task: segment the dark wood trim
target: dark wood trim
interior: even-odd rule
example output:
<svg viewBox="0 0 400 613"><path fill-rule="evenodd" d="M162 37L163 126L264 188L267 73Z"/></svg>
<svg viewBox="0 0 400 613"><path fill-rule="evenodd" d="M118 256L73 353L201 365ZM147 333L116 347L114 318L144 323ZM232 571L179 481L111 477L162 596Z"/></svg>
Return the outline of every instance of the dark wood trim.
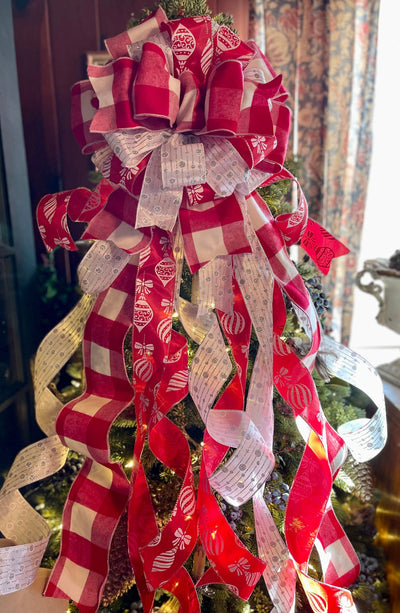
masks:
<svg viewBox="0 0 400 613"><path fill-rule="evenodd" d="M30 355L33 348L32 341L31 329L27 322L32 320L32 307L30 303L31 285L36 269L36 263L33 236L29 188L19 93L13 31L13 24L10 0L0 1L0 64L2 68L2 85L0 89L0 120L1 140L3 147L5 182L13 244L15 252L17 291L18 302L21 307L22 320L21 325L21 338L22 348L25 355Z"/></svg>
<svg viewBox="0 0 400 613"><path fill-rule="evenodd" d="M2 67L2 85L0 89L0 137L2 218L2 222L8 224L8 235L1 236L2 248L2 255L0 268L2 299L5 317L7 321L8 346L10 353L10 378L2 391L1 410L13 407L12 417L16 424L15 441L19 441L22 446L28 443L30 428L33 422L33 404L31 400L32 390L30 374L30 360L35 348L34 335L35 315L32 297L32 286L36 270L36 262L33 233L33 226L20 101L14 39L13 20L11 0L3 0L0 4L0 63Z"/></svg>
<svg viewBox="0 0 400 613"><path fill-rule="evenodd" d="M40 60L41 74L48 77L41 80L41 98L43 106L43 136L45 144L46 160L52 160L52 166L54 175L58 178L58 189L62 189L61 177L62 175L62 166L60 142L58 137L60 128L60 122L56 103L55 80L55 69L51 38L51 26L49 14L49 7L48 0L45 0L44 9L42 30L43 34L40 38L41 42L40 49Z"/></svg>

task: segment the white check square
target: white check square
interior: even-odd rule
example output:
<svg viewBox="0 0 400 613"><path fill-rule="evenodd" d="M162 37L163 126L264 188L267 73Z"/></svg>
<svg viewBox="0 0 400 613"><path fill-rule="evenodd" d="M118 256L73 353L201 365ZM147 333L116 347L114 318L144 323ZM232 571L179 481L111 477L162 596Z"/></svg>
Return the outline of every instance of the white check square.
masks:
<svg viewBox="0 0 400 613"><path fill-rule="evenodd" d="M210 253L214 253L216 255L226 255L227 251L225 245L221 226L193 232L192 236L199 263L210 260Z"/></svg>
<svg viewBox="0 0 400 613"><path fill-rule="evenodd" d="M73 503L71 510L70 531L75 533L90 541L92 540L92 529L97 513L93 510L76 502Z"/></svg>
<svg viewBox="0 0 400 613"><path fill-rule="evenodd" d="M111 288L110 288L106 295L104 300L98 312L99 315L107 318L111 320L115 320L118 316L121 311L127 297L127 293Z"/></svg>
<svg viewBox="0 0 400 613"><path fill-rule="evenodd" d="M69 559L66 558L62 574L57 586L60 589L66 594L68 594L69 598L76 602L79 602L85 589L87 580L89 575L89 569L80 566Z"/></svg>
<svg viewBox="0 0 400 613"><path fill-rule="evenodd" d="M96 372L107 376L111 376L110 351L109 349L101 346L91 341L90 348L91 357L90 362L90 369Z"/></svg>

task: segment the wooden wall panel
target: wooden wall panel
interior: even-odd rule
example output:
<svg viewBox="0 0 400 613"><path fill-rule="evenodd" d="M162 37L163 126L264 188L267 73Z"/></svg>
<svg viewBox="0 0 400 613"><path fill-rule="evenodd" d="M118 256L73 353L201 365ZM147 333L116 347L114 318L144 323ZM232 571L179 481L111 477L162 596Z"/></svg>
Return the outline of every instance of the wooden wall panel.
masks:
<svg viewBox="0 0 400 613"><path fill-rule="evenodd" d="M57 0L47 0L49 8L49 23L55 91L55 100L58 116L60 152L62 161L61 174L63 189L68 189L87 184L88 159L82 164L81 154L70 127L70 89L75 82L84 78L85 52L89 50L98 48L98 37L97 24L93 10L97 3L78 0L68 0L68 3Z"/></svg>
<svg viewBox="0 0 400 613"><path fill-rule="evenodd" d="M246 41L248 39L249 19L249 4L248 0L215 0L215 9L210 5L214 3L208 3L211 10L216 13L225 13L230 14L233 16L235 28L242 39Z"/></svg>
<svg viewBox="0 0 400 613"><path fill-rule="evenodd" d="M59 173L57 152L58 146L58 135L49 121L52 116L48 111L52 106L51 94L47 89L50 80L42 80L43 66L46 72L51 65L49 54L49 48L45 24L45 0L35 0L23 9L14 8L13 13L14 32L19 85L30 189L31 201L36 204L40 196L48 191L56 191L59 186ZM37 229L34 223L36 244L40 241Z"/></svg>
<svg viewBox="0 0 400 613"><path fill-rule="evenodd" d="M113 36L124 30L131 15L133 12L137 18L138 17L142 8L152 6L152 2L148 0L118 0L118 8L116 11L116 4L115 0L99 0L99 13L100 31L103 37L106 38Z"/></svg>

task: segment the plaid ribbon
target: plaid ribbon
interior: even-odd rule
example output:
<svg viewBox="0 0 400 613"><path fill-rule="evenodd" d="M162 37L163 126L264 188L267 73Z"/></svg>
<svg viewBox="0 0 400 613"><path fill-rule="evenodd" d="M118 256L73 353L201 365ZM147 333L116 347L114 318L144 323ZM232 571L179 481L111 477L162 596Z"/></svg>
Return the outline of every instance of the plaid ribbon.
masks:
<svg viewBox="0 0 400 613"><path fill-rule="evenodd" d="M56 426L62 442L86 457L85 463L73 484L64 508L62 537L59 557L54 567L45 591L46 596L69 598L74 600L83 613L97 610L101 592L108 573L108 554L113 534L128 501L129 485L120 463L111 462L108 440L108 433L111 423L133 400L133 391L125 370L123 355L123 341L131 325L131 315L133 307L133 284L136 274L136 266L128 263L123 273L97 298L85 328L83 344L86 384L86 391L81 397L67 404L59 414Z"/></svg>
<svg viewBox="0 0 400 613"><path fill-rule="evenodd" d="M142 24L106 42L113 59L104 66L89 66L89 80L75 85L72 94L72 129L84 153L90 153L105 178L93 193L83 189L46 197L38 204L38 225L49 250L58 245L74 249L66 217L89 224L83 236L97 241L80 265L80 277L84 292L100 292L85 329L84 350L87 387L82 397L65 406L56 426L62 442L87 456L83 469L73 485L65 507L61 551L46 591L47 595L73 598L83 612L97 611L107 573L108 553L113 533L127 504L129 555L145 612L151 612L155 590L161 587L175 594L183 611L200 611L195 586L183 567L199 536L211 566L195 585L224 582L234 593L247 600L262 573L278 612L293 610L296 569L314 611L339 612L340 600L352 598L343 587L356 576L358 565L354 554L329 505L331 486L345 456L344 442L324 419L310 373L322 338L319 321L303 281L289 257L286 247L300 240L325 272L332 257L346 249L308 218L307 203L300 188L296 210L274 220L265 202L255 193L255 187L294 177L283 168L288 136L290 115L282 82L254 43L244 43L225 26L215 26L209 17L189 18L169 22L160 8ZM262 498L263 483L272 469L272 381L292 408L307 445L289 497L286 516L287 549L274 532ZM141 456L146 441L156 458L174 471L183 482L169 522L159 531ZM197 501L186 438L166 416L171 407L185 397L189 388L206 426ZM135 396L137 430L130 486L121 467L109 461L108 431L113 421ZM219 507L211 486L238 504L253 497L260 559L252 555L237 539ZM181 234L184 255L192 272L200 270L199 281L208 283L205 269L217 276L224 270L225 282L214 281L199 290L199 308L178 298L177 263L171 241ZM285 324L283 292L288 295L312 345L302 360L279 338ZM188 374L185 339L172 330L172 309L175 303L187 332L200 346ZM245 411L243 407L251 324L261 341ZM320 548L325 583L317 582L307 575L308 558L314 543ZM132 327L133 382L126 377L123 359L123 339ZM228 341L237 371L214 407L215 400L231 369L224 338ZM277 580L273 571L276 554L285 573ZM227 310L218 312L219 322L206 308L214 304ZM230 445L238 448L224 466L220 466ZM230 285L229 299L217 298L226 283ZM240 475L254 461L251 473ZM233 426L227 435L224 422Z"/></svg>

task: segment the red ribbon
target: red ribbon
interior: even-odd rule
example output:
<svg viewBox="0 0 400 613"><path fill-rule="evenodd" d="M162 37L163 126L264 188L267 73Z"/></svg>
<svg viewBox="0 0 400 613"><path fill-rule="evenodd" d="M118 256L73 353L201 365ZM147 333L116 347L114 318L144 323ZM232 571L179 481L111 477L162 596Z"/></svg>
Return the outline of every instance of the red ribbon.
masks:
<svg viewBox="0 0 400 613"><path fill-rule="evenodd" d="M206 430L204 436L204 445L198 493L199 525L200 538L213 570L212 575L203 576L198 585L204 585L208 582L222 582L228 584L234 593L245 600L249 598L264 569L264 564L249 552L235 536L234 532L222 512L212 492L208 478L221 463L229 448L215 441ZM231 348L238 371L215 405L214 410L243 410L248 358L248 352L251 330L251 321L238 286L234 280L233 285L234 294L233 311L230 316L220 312L218 314L222 328ZM246 353L242 350L246 346Z"/></svg>
<svg viewBox="0 0 400 613"><path fill-rule="evenodd" d="M301 246L311 257L323 274L328 274L332 259L349 253L349 249L334 237L315 221L311 219L308 219L306 227L301 239Z"/></svg>
<svg viewBox="0 0 400 613"><path fill-rule="evenodd" d="M168 581L174 584L174 579L196 544L197 534L196 500L189 448L184 435L165 415L172 406L184 398L188 391L187 349L185 339L171 329L172 306L174 295L175 267L170 240L166 233L157 232L153 238L150 258L142 258L137 279L132 351L134 384L136 393L135 407L138 427L133 461L132 484L133 488L130 505L128 541L131 561L136 576L146 578L137 584L144 601L150 600L156 589ZM141 456L147 432L150 448L159 460L172 469L183 482L171 519L160 533L157 527L146 480L141 463ZM148 318L154 318L157 325L147 326ZM143 520L146 516L150 517L143 530ZM161 303L168 305L161 310Z"/></svg>

